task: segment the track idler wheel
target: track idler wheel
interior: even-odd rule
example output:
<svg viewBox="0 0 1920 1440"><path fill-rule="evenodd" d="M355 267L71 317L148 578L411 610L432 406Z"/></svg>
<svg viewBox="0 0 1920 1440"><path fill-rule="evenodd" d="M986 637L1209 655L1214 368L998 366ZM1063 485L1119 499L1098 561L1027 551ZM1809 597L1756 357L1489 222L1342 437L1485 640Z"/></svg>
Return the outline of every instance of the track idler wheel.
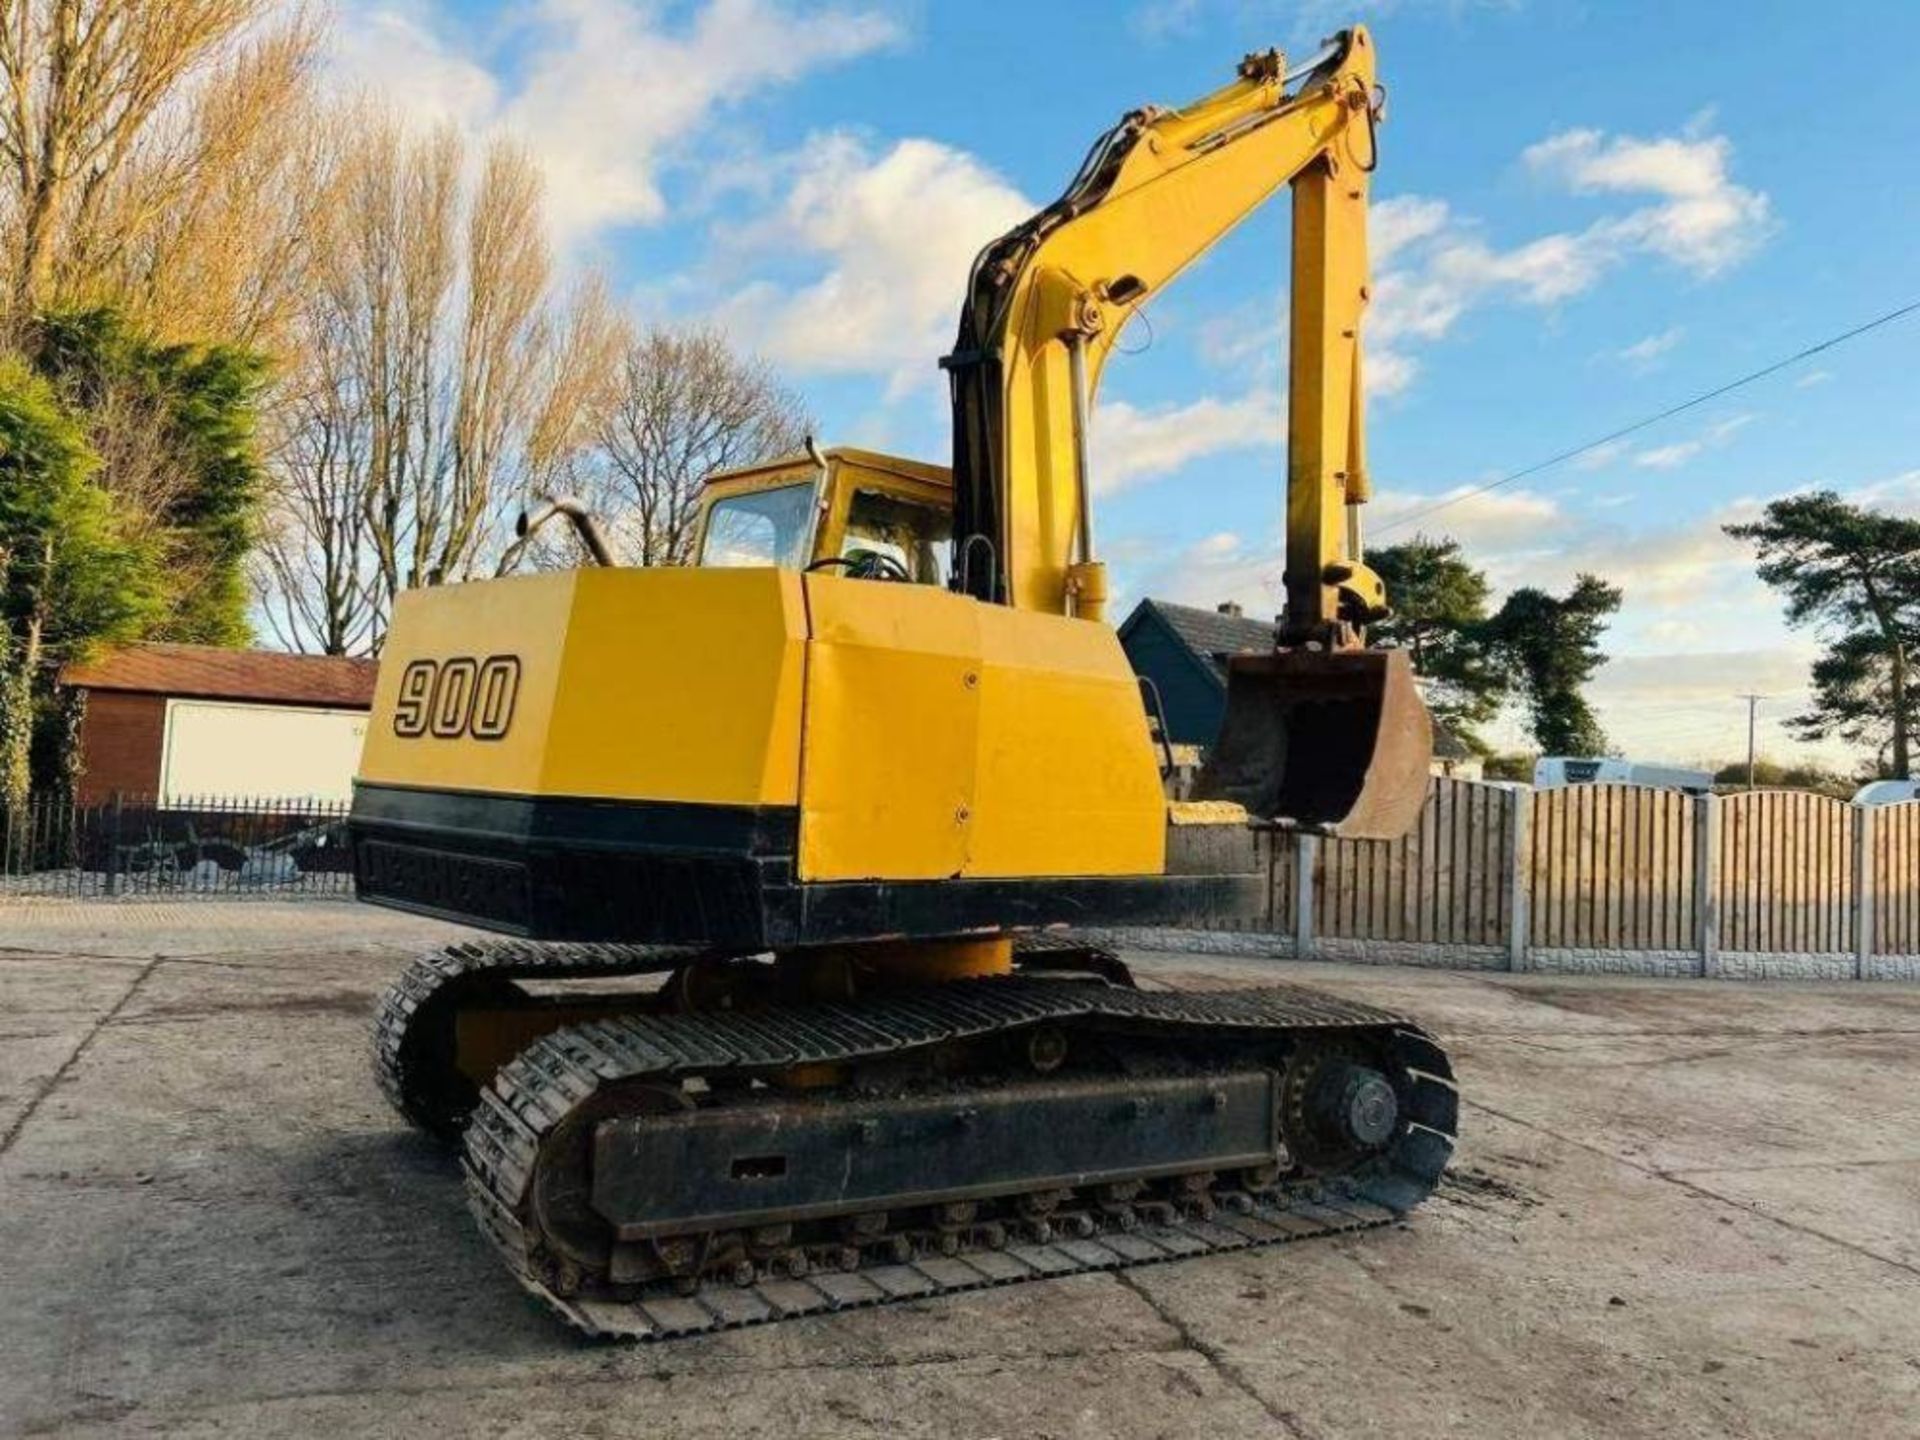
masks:
<svg viewBox="0 0 1920 1440"><path fill-rule="evenodd" d="M1339 1147L1360 1150L1376 1150L1392 1138L1399 1120L1399 1104L1392 1085L1381 1072L1355 1062L1337 1062L1320 1070L1308 1095L1307 1110L1309 1122L1323 1139Z"/></svg>
<svg viewBox="0 0 1920 1440"><path fill-rule="evenodd" d="M1370 1055L1341 1046L1309 1046L1296 1053L1288 1063L1282 1088L1282 1118L1285 1143L1293 1161L1309 1175L1330 1176L1346 1171L1388 1148L1405 1127L1402 1098L1387 1074L1374 1066Z"/></svg>

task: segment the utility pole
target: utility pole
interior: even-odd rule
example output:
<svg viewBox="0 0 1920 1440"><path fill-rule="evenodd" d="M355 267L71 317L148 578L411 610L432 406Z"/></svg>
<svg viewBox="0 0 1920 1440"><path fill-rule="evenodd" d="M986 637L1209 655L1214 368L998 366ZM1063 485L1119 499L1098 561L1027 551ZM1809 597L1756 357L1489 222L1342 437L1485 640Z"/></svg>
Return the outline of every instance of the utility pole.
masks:
<svg viewBox="0 0 1920 1440"><path fill-rule="evenodd" d="M1747 790L1752 791L1755 787L1757 705L1760 701L1767 697L1757 694L1745 694L1737 697L1747 701L1749 709L1747 765Z"/></svg>

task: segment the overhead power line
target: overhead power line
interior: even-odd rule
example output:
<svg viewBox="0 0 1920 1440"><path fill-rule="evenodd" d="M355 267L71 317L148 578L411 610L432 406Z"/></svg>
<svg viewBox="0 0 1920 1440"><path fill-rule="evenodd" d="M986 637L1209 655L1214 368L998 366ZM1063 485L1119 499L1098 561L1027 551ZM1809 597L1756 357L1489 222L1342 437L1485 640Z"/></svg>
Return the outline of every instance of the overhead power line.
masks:
<svg viewBox="0 0 1920 1440"><path fill-rule="evenodd" d="M1800 362L1920 310L1920 299L1885 313L1869 321L1805 347L1791 355L1606 434L1563 451L1381 526L1376 534L1402 529L1447 509L1499 489L1610 444L1767 377Z"/></svg>

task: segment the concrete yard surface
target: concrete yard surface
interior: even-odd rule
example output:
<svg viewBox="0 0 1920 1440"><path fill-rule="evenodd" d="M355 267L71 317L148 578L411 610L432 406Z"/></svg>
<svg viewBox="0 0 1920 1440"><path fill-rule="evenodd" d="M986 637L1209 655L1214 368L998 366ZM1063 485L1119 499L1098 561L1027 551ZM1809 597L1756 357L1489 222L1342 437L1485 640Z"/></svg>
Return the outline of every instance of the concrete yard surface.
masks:
<svg viewBox="0 0 1920 1440"><path fill-rule="evenodd" d="M1411 1224L1357 1236L985 1292L648 1347L579 1340L522 1296L470 1225L455 1163L388 1112L367 1069L373 999L411 953L462 932L339 903L0 905L0 1435L931 1437L1070 1437L1895 1436L1920 1434L1920 989L1888 984L1752 984L1448 973L1157 954L1129 956L1145 978L1174 984L1304 982L1417 1015L1452 1049L1466 1098L1454 1171Z"/></svg>

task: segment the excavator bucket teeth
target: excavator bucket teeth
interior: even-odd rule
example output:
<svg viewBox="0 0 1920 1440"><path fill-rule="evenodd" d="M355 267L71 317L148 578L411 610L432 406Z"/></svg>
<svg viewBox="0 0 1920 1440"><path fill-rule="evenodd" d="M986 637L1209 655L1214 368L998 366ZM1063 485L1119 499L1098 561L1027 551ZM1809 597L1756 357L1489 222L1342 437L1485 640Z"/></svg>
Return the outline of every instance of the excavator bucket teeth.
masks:
<svg viewBox="0 0 1920 1440"><path fill-rule="evenodd" d="M1195 798L1232 800L1258 819L1359 839L1394 839L1416 824L1426 797L1432 748L1431 722L1404 651L1331 651L1289 650L1230 656L1227 709L1221 730L1194 788Z"/></svg>

